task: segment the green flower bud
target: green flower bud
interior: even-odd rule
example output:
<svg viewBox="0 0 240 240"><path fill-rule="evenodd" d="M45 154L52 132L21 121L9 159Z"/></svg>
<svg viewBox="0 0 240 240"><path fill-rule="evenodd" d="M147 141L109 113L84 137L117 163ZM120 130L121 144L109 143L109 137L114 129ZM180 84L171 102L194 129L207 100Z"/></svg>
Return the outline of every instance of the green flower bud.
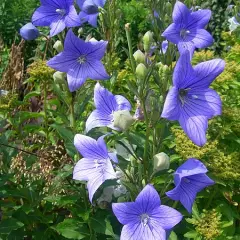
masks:
<svg viewBox="0 0 240 240"><path fill-rule="evenodd" d="M83 33L84 32L83 28L79 28L78 31L78 36L80 37Z"/></svg>
<svg viewBox="0 0 240 240"><path fill-rule="evenodd" d="M144 65L145 61L145 57L144 53L140 50L137 50L133 55L136 62L139 63L143 63Z"/></svg>
<svg viewBox="0 0 240 240"><path fill-rule="evenodd" d="M56 83L60 83L60 84L64 83L65 84L66 83L65 79L66 75L66 73L57 71L57 73L56 71L53 75L53 78L55 82Z"/></svg>
<svg viewBox="0 0 240 240"><path fill-rule="evenodd" d="M150 31L148 31L148 33L147 31L143 37L143 43L145 52L149 52L151 46L153 42L153 33Z"/></svg>
<svg viewBox="0 0 240 240"><path fill-rule="evenodd" d="M119 110L121 111L117 111L113 113L114 121L114 127L120 128L120 129L124 131L128 129L132 124L134 122L134 118L131 115L129 111L125 110Z"/></svg>
<svg viewBox="0 0 240 240"><path fill-rule="evenodd" d="M154 172L156 172L166 169L168 169L170 165L170 160L168 156L168 155L163 152L156 154L153 158L153 166L154 164L153 168Z"/></svg>
<svg viewBox="0 0 240 240"><path fill-rule="evenodd" d="M166 12L170 17L172 13L172 4L168 1L166 4Z"/></svg>
<svg viewBox="0 0 240 240"><path fill-rule="evenodd" d="M145 79L146 76L148 71L147 70L146 66L142 63L138 64L138 65L136 69L136 74L138 79L139 78L141 80Z"/></svg>
<svg viewBox="0 0 240 240"><path fill-rule="evenodd" d="M63 45L61 41L59 40L57 40L53 46L53 47L58 53L63 51Z"/></svg>

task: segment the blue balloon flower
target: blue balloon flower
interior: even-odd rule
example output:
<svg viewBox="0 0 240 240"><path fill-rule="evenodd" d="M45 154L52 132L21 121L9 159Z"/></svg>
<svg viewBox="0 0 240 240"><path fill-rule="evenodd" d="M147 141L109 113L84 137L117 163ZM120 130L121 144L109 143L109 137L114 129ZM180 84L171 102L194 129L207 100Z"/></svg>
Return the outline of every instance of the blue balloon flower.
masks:
<svg viewBox="0 0 240 240"><path fill-rule="evenodd" d="M23 39L28 40L32 40L36 39L39 35L39 30L31 23L27 23L27 24L23 26L20 30L20 34Z"/></svg>

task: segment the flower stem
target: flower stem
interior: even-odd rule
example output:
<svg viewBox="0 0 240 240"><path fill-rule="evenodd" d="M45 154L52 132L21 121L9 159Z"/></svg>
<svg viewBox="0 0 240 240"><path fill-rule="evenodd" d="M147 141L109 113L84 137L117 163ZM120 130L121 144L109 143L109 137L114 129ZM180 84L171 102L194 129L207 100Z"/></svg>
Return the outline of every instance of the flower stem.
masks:
<svg viewBox="0 0 240 240"><path fill-rule="evenodd" d="M71 93L71 97L70 110L70 125L75 132L75 123L74 108L74 95L75 94Z"/></svg>
<svg viewBox="0 0 240 240"><path fill-rule="evenodd" d="M43 88L44 92L44 118L45 126L46 138L47 143L48 141L48 134L49 136L48 129L48 123L47 108L47 83L46 81L42 84L44 84Z"/></svg>

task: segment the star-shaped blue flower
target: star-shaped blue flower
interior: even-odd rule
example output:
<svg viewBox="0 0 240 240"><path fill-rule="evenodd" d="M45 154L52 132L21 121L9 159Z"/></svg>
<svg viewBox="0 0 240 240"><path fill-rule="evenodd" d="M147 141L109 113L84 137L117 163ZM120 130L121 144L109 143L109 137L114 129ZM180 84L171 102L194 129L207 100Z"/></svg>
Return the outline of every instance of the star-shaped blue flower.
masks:
<svg viewBox="0 0 240 240"><path fill-rule="evenodd" d="M120 95L114 95L106 89L102 87L99 83L97 83L94 89L94 101L96 108L90 115L87 120L86 123L86 130L87 132L94 128L99 127L107 126L113 129L118 130L120 130L113 126L114 120L114 115L113 117L114 112L122 110L126 110L130 111L131 109L131 105L128 100L124 97Z"/></svg>
<svg viewBox="0 0 240 240"><path fill-rule="evenodd" d="M176 210L170 207L161 204L160 198L157 192L152 185L148 184L144 188L139 194L134 202L114 203L112 204L112 208L115 215L120 223L124 225L121 234L120 240L166 240L166 231L171 229L182 220L182 215Z"/></svg>
<svg viewBox="0 0 240 240"><path fill-rule="evenodd" d="M166 195L170 198L176 201L180 201L182 204L187 210L190 214L192 211L192 207L196 197L197 193L199 192L208 186L213 185L214 181L209 178L206 174L207 170L208 171L204 164L198 160L191 158L193 159L189 159L183 164L178 168L174 174L174 183L176 187L172 190L167 192Z"/></svg>
<svg viewBox="0 0 240 240"><path fill-rule="evenodd" d="M211 10L200 10L195 12L191 12L181 1L177 1L174 7L173 14L173 23L163 32L162 36L172 43L177 44L179 52L181 53L186 49L190 51L190 57L193 53L196 48L205 48L213 44L213 39L210 33L207 32L204 28L210 20L211 14Z"/></svg>
<svg viewBox="0 0 240 240"><path fill-rule="evenodd" d="M88 181L87 186L89 193L89 198L92 203L93 195L105 180L117 178L111 162L111 158L115 163L118 161L115 155L108 152L107 147L104 141L104 135L96 140L90 137L79 134L77 134L74 139L74 144L77 149L83 157L82 159L78 161L78 162L74 168L73 175L73 179L83 181Z"/></svg>
<svg viewBox="0 0 240 240"><path fill-rule="evenodd" d="M47 65L58 71L64 72L68 73L67 74L68 85L71 92L75 91L82 86L85 82L87 78L95 80L105 80L109 78L109 76L106 71L101 61L101 60L104 55L106 50L107 42L105 41L100 41L86 42L80 39L73 34L72 30L69 30L66 37L64 45L64 50L60 53L48 61Z"/></svg>
<svg viewBox="0 0 240 240"><path fill-rule="evenodd" d="M221 107L222 105L221 100L217 92L209 88L209 86L216 77L224 70L225 62L220 59L216 59L200 63L193 68L191 65L190 60L189 51L186 50L180 57L174 70L173 77L173 86L169 91L165 101L163 110L161 117L171 120L178 120L181 126L190 139L197 145L202 146L206 143L206 132L208 125L208 119L221 114Z"/></svg>
<svg viewBox="0 0 240 240"><path fill-rule="evenodd" d="M50 26L51 30L50 32L50 36L53 36L59 33L65 29L65 27L73 27L80 26L80 20L75 8L73 4L74 4L74 0L41 0L41 7L37 8L32 17L32 21L35 26Z"/></svg>
<svg viewBox="0 0 240 240"><path fill-rule="evenodd" d="M94 27L97 27L97 18L99 14L99 7L103 8L105 4L106 0L78 0L77 2L81 10L80 14L79 15L81 23L87 22Z"/></svg>

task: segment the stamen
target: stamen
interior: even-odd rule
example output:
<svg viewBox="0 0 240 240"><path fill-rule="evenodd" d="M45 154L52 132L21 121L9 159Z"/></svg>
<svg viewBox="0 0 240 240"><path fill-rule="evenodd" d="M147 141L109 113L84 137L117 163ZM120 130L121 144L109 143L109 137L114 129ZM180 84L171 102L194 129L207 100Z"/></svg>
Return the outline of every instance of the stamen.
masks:
<svg viewBox="0 0 240 240"><path fill-rule="evenodd" d="M64 16L66 14L66 10L64 9L56 9L56 12L62 16Z"/></svg>
<svg viewBox="0 0 240 240"><path fill-rule="evenodd" d="M189 183L190 183L190 180L184 177L183 180L184 182Z"/></svg>
<svg viewBox="0 0 240 240"><path fill-rule="evenodd" d="M183 29L180 31L180 35L182 39L186 39L187 35L191 32L189 30Z"/></svg>
<svg viewBox="0 0 240 240"><path fill-rule="evenodd" d="M143 222L144 227L147 225L150 218L147 214L142 214L140 217L142 224Z"/></svg>
<svg viewBox="0 0 240 240"><path fill-rule="evenodd" d="M78 59L78 63L82 64L86 62L86 57L84 56L80 56Z"/></svg>

